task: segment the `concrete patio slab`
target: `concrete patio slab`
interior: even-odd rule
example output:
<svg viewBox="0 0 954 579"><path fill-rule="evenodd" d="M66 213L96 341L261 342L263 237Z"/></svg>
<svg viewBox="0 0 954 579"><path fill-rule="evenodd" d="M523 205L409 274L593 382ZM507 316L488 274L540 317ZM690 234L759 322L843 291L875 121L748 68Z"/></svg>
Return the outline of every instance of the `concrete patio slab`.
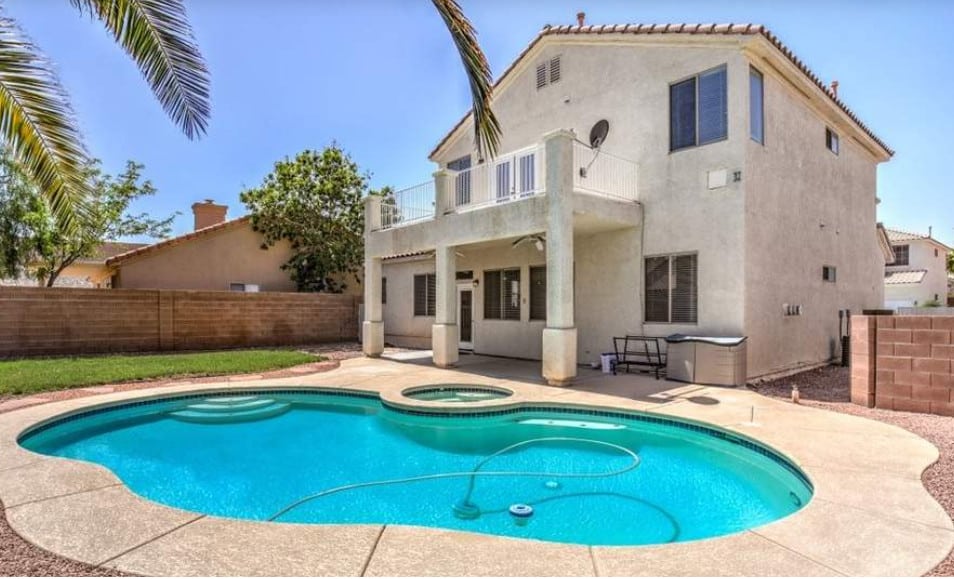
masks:
<svg viewBox="0 0 954 579"><path fill-rule="evenodd" d="M201 576L220 575L266 576L361 576L382 531L383 526L361 525L310 525L276 524L206 517L180 528L110 562L108 566L127 572L155 576Z"/></svg>
<svg viewBox="0 0 954 579"><path fill-rule="evenodd" d="M519 540L501 537L442 530L389 525L385 529L366 571L367 576L595 576L587 546Z"/></svg>
<svg viewBox="0 0 954 579"><path fill-rule="evenodd" d="M745 389L725 389L668 382L639 374L609 376L586 370L572 389L540 386L537 363L470 356L457 368L440 371L414 352L407 360L357 358L343 361L338 369L325 373L257 381L180 384L157 389L110 393L33 406L0 415L0 498L9 505L7 516L15 530L34 543L57 554L94 564L107 563L125 572L143 574L423 575L741 575L920 574L932 568L954 545L954 525L920 483L919 474L938 457L936 448L912 434L882 423L767 399ZM334 388L374 393L386 403L411 406L428 412L461 411L461 405L407 399L400 394L407 387L441 383L488 384L513 390L512 397L467 405L473 408L506 409L523 406L563 406L638 411L711 424L756 439L788 455L815 483L815 496L802 510L773 524L731 536L659 546L611 547L560 544L418 527L359 525L297 525L220 519L177 510L134 496L112 473L94 465L34 454L19 447L17 437L29 427L70 413L122 402L188 393L237 392L243 389Z"/></svg>
<svg viewBox="0 0 954 579"><path fill-rule="evenodd" d="M616 547L593 547L592 552L598 574L604 576L833 576L836 571L753 533L745 532L727 537L705 541L705 547L689 551L682 549L682 545L667 545L636 548Z"/></svg>
<svg viewBox="0 0 954 579"><path fill-rule="evenodd" d="M100 565L202 516L143 500L121 485L108 488L53 498L6 509L7 519L16 532L31 542L55 553L83 562Z"/></svg>

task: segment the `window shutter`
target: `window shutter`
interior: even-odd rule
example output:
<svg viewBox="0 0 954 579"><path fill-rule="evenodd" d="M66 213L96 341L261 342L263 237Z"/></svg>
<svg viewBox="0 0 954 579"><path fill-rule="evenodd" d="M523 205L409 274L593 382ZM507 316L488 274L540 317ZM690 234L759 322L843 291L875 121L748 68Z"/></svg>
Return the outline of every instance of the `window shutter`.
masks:
<svg viewBox="0 0 954 579"><path fill-rule="evenodd" d="M546 320L546 298L547 294L546 275L546 266L530 267L530 320Z"/></svg>
<svg viewBox="0 0 954 579"><path fill-rule="evenodd" d="M427 295L426 284L426 276L422 275L414 275L414 289L413 293L414 307L414 316L425 316L426 314Z"/></svg>
<svg viewBox="0 0 954 579"><path fill-rule="evenodd" d="M697 255L679 255L672 258L673 281L672 292L672 311L671 322L676 323L697 323Z"/></svg>
<svg viewBox="0 0 954 579"><path fill-rule="evenodd" d="M497 164L496 167L496 199L509 199L511 192L511 161L505 161Z"/></svg>
<svg viewBox="0 0 954 579"><path fill-rule="evenodd" d="M695 111L696 103L695 86L696 82L694 78L670 86L670 113L671 151L695 145L696 135Z"/></svg>
<svg viewBox="0 0 954 579"><path fill-rule="evenodd" d="M427 291L426 304L426 316L436 316L436 274L427 274L426 279L426 287Z"/></svg>
<svg viewBox="0 0 954 579"><path fill-rule="evenodd" d="M550 84L560 81L561 71L561 64L560 57L558 56L550 59L550 66L549 70L550 74L549 80Z"/></svg>
<svg viewBox="0 0 954 579"><path fill-rule="evenodd" d="M763 106L764 98L764 87L762 74L754 68L750 68L750 137L757 142L764 144L764 110Z"/></svg>
<svg viewBox="0 0 954 579"><path fill-rule="evenodd" d="M502 276L503 290L502 319L511 320L520 320L520 269L509 269L502 272Z"/></svg>
<svg viewBox="0 0 954 579"><path fill-rule="evenodd" d="M723 139L727 137L727 88L726 83L727 77L726 68L722 68L699 75L698 106L698 144L703 144Z"/></svg>
<svg viewBox="0 0 954 579"><path fill-rule="evenodd" d="M540 89L547 85L547 63L543 63L536 66L536 88Z"/></svg>
<svg viewBox="0 0 954 579"><path fill-rule="evenodd" d="M529 153L518 158L518 193L522 194L531 193L535 190L535 153Z"/></svg>
<svg viewBox="0 0 954 579"><path fill-rule="evenodd" d="M669 322L669 257L652 257L645 259L645 321L650 322Z"/></svg>
<svg viewBox="0 0 954 579"><path fill-rule="evenodd" d="M501 315L501 271L484 271L484 319L500 319Z"/></svg>

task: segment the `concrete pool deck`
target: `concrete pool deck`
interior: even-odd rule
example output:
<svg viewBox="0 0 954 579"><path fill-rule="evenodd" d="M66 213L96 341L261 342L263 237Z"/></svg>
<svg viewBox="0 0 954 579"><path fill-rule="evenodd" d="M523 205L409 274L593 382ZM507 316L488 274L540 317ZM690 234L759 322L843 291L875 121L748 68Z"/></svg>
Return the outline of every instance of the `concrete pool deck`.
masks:
<svg viewBox="0 0 954 579"><path fill-rule="evenodd" d="M920 483L921 472L938 458L936 447L909 432L887 424L768 399L751 391L681 384L639 375L608 376L584 370L573 388L546 388L539 377L539 363L463 355L459 367L445 371L429 365L424 353L402 353L387 359L351 359L332 372L279 379L193 384L100 395L24 408L0 415L0 493L10 525L24 538L54 553L80 561L142 575L839 575L920 575L932 569L954 547L954 524ZM244 388L330 387L379 393L388 404L464 410L460 404L408 400L400 394L407 387L441 383L482 384L511 389L513 397L468 404L467 408L554 405L642 411L711 424L758 440L785 454L805 471L816 487L812 501L795 514L765 526L715 539L645 547L607 547L548 543L438 529L392 525L302 525L231 520L166 507L134 495L109 471L97 465L30 453L17 445L17 436L32 425L66 414L115 403L196 392L218 392Z"/></svg>

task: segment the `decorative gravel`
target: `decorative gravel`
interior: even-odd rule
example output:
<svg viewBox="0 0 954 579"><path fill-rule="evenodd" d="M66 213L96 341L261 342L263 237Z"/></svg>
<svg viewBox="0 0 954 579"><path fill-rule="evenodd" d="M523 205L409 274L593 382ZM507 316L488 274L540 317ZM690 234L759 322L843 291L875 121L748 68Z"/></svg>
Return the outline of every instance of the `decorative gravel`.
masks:
<svg viewBox="0 0 954 579"><path fill-rule="evenodd" d="M902 412L870 408L852 404L849 400L850 377L849 368L828 366L762 384L756 387L758 392L770 397L790 400L792 385L798 386L802 404L885 422L905 429L929 441L939 449L940 459L922 474L923 484L950 516L954 519L954 418L927 414ZM954 576L954 550L928 576Z"/></svg>

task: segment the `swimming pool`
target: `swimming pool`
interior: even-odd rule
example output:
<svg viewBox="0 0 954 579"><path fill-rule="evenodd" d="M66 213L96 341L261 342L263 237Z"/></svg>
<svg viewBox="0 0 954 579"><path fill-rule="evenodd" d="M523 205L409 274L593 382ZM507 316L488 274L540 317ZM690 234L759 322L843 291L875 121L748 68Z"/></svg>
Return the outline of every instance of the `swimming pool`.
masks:
<svg viewBox="0 0 954 579"><path fill-rule="evenodd" d="M285 390L181 396L93 410L36 427L22 436L19 444L33 452L97 463L109 468L136 494L170 506L222 517L304 523L385 524L417 525L558 542L597 545L639 545L683 541L718 536L762 525L793 513L810 500L812 489L802 473L785 459L759 444L712 428L646 415L552 407L428 415L424 411L390 408L375 395Z"/></svg>

